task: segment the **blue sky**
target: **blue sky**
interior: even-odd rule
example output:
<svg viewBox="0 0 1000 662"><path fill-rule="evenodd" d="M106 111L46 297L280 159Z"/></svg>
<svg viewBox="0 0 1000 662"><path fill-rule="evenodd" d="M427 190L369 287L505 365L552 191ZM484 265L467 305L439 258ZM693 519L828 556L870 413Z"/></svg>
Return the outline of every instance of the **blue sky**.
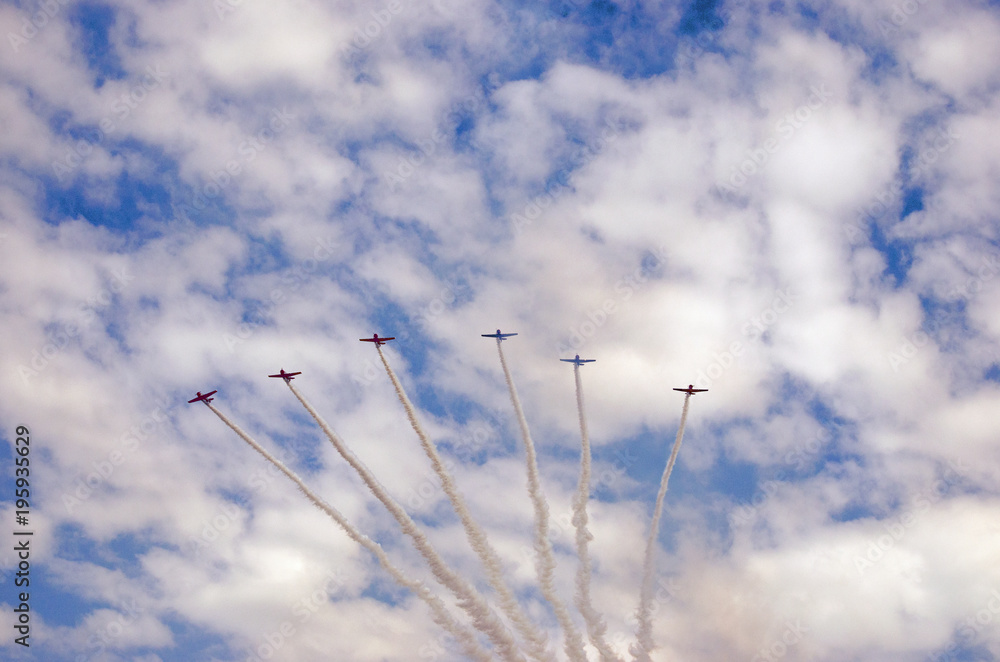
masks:
<svg viewBox="0 0 1000 662"><path fill-rule="evenodd" d="M691 383L711 390L694 398L656 541L652 660L765 659L898 661L991 659L1000 654L997 412L1000 357L998 198L1000 17L993 2L561 2L207 3L3 3L0 163L0 452L8 542L0 560L3 659L65 661L468 659L428 608L209 411L186 400L217 388L216 406L285 463L409 576L427 583L464 628L471 624L404 534L280 382L265 377L281 368L304 372L295 383L424 531L446 561L493 605L499 603L374 351L360 337L395 335L385 354L498 556L517 603L549 639L548 654L526 658L564 660L564 630L535 573L523 443L490 331L518 332L503 346L537 449L556 562L555 587L593 660L631 659L644 549L659 483L679 422L683 397L670 389ZM574 602L577 561L572 520L581 446L573 372L557 358L595 357L581 372L594 462L589 505L593 604L606 623L610 651L600 655ZM31 647L16 645L15 468L17 425L31 429ZM479 633L473 636L498 659L518 659Z"/></svg>

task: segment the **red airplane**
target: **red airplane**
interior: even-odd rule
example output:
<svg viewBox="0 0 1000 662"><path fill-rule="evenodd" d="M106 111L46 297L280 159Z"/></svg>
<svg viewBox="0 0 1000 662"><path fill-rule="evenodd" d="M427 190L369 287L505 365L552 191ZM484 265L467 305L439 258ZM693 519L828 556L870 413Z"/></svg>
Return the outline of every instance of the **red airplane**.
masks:
<svg viewBox="0 0 1000 662"><path fill-rule="evenodd" d="M673 388L673 390L688 393L686 394L692 395L697 393L702 392L708 391L708 389L697 389L693 388L693 384L689 384L689 388Z"/></svg>
<svg viewBox="0 0 1000 662"><path fill-rule="evenodd" d="M203 395L200 391L199 391L194 399L188 401L188 403L193 403L201 401L207 404L211 402L214 398L209 397L216 393L218 390L214 390Z"/></svg>
<svg viewBox="0 0 1000 662"><path fill-rule="evenodd" d="M377 334L373 334L373 338L363 338L358 340L365 342L372 342L376 344L376 346L381 346L387 342L395 339L394 337L380 338Z"/></svg>
<svg viewBox="0 0 1000 662"><path fill-rule="evenodd" d="M274 378L280 378L285 379L286 383L291 381L297 375L303 374L300 372L302 371L287 373L282 368L278 374L269 375L269 377Z"/></svg>

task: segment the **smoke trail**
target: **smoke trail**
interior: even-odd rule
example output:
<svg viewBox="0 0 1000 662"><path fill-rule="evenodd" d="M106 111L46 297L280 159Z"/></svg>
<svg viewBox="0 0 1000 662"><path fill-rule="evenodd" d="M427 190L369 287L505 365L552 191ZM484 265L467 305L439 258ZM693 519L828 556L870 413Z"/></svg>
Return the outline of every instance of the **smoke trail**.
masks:
<svg viewBox="0 0 1000 662"><path fill-rule="evenodd" d="M576 544L579 561L576 583L575 602L584 619L590 641L597 650L602 662L621 662L619 658L610 647L605 637L607 628L602 616L594 608L590 594L592 573L588 544L593 538L587 527L588 519L587 507L591 475L591 449L584 411L584 403L580 373L580 364L575 364L574 371L579 422L581 433L581 451L580 472L577 493L573 503L573 523L576 533Z"/></svg>
<svg viewBox="0 0 1000 662"><path fill-rule="evenodd" d="M390 366L381 348L377 347L380 358L423 448L440 480L445 491L462 523L471 546L481 560L490 584L499 596L501 607L521 635L529 643L529 654L537 660L544 662L555 661L547 647L547 639L526 616L504 580L502 564L496 552L489 542L485 533L474 520L450 474L444 465L435 447L418 421L415 410L396 375Z"/></svg>
<svg viewBox="0 0 1000 662"><path fill-rule="evenodd" d="M535 449L514 383L504 356L500 339L498 339L497 346L501 364L521 431L523 442L525 447L528 489L535 513L535 564L541 590L543 595L550 603L564 633L564 649L572 662L587 662L581 636L572 622L569 612L556 593L554 585L554 569L556 564L548 534L549 508L541 489Z"/></svg>
<svg viewBox="0 0 1000 662"><path fill-rule="evenodd" d="M649 654L655 647L652 637L651 614L651 607L653 588L654 558L660 518L669 479L675 463L682 440L687 418L691 393L687 393L685 398L677 434L668 463L662 476L647 540L643 570L643 580L640 593L640 601L637 611L636 644L629 648L635 662L651 662Z"/></svg>
<svg viewBox="0 0 1000 662"><path fill-rule="evenodd" d="M350 451L339 437L290 381L286 381L288 387L317 423L340 454L360 476L365 484L382 503L396 520L404 533L412 538L416 548L425 559L435 577L457 597L459 606L469 614L476 628L490 638L504 659L515 662L525 662L512 636L487 603L465 580L451 569L436 551L416 524L399 504L392 498L364 464Z"/></svg>
<svg viewBox="0 0 1000 662"><path fill-rule="evenodd" d="M430 607L433 613L433 620L450 634L455 637L467 655L482 662L489 662L496 659L481 647L473 633L467 628L453 619L439 598L421 582L408 577L390 561L381 546L356 529L340 512L320 498L306 485L302 479L209 403L204 403L229 427L242 439L295 483L303 494L316 506L334 520L350 538L370 551L378 560L384 569L401 585L411 590Z"/></svg>

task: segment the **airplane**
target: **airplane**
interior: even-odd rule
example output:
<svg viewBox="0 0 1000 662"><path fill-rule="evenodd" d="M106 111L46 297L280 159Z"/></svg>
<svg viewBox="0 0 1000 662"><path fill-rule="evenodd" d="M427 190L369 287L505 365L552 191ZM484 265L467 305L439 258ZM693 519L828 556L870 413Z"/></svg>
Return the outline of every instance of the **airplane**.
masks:
<svg viewBox="0 0 1000 662"><path fill-rule="evenodd" d="M691 383L688 388L673 388L673 390L688 393L686 394L693 395L697 393L708 391L708 389L695 389Z"/></svg>
<svg viewBox="0 0 1000 662"><path fill-rule="evenodd" d="M516 333L502 333L498 328L495 334L480 334L484 337L495 338L501 341L509 337L519 335Z"/></svg>
<svg viewBox="0 0 1000 662"><path fill-rule="evenodd" d="M583 364L596 361L595 359L581 359L578 353L574 359L560 359L560 361L573 363L575 366L579 366Z"/></svg>
<svg viewBox="0 0 1000 662"><path fill-rule="evenodd" d="M395 339L394 337L380 338L377 334L373 334L373 338L363 338L358 340L365 342L372 342L376 344L376 346L381 346L387 342Z"/></svg>
<svg viewBox="0 0 1000 662"><path fill-rule="evenodd" d="M267 375L272 378L280 378L285 379L286 383L291 381L297 375L303 374L300 372L296 372L286 373L282 368L278 374L271 375Z"/></svg>
<svg viewBox="0 0 1000 662"><path fill-rule="evenodd" d="M200 391L199 391L194 399L188 401L188 403L193 403L201 401L207 404L211 402L214 398L209 397L216 393L218 390L214 390L203 395Z"/></svg>

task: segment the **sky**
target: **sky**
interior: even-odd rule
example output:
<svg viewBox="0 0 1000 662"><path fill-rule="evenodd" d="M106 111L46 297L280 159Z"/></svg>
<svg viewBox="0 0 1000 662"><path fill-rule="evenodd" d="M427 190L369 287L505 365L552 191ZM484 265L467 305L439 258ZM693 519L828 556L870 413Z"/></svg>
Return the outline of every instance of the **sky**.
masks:
<svg viewBox="0 0 1000 662"><path fill-rule="evenodd" d="M395 336L384 355L495 551L517 604L546 636L552 659L564 660L564 628L538 582L523 439L491 332L517 332L502 345L534 441L556 563L553 583L577 630L585 631L573 594L578 562L572 519L582 442L571 356L597 359L579 370L594 461L588 506L593 599L616 657L631 660L646 540L660 479L681 421L684 385L710 389L693 397L656 540L652 614L653 660L976 661L1000 658L1000 221L1000 3L985 0L685 1L384 0L349 2L4 0L0 10L0 412L0 537L0 658L51 662L329 660L462 660L468 657L414 592L397 584L377 560L193 396L217 389L213 405L295 472L410 577L425 583L464 628L471 622L397 525L274 372L302 371L294 384L409 514L449 565L495 607L497 600L376 352L362 337Z"/></svg>

